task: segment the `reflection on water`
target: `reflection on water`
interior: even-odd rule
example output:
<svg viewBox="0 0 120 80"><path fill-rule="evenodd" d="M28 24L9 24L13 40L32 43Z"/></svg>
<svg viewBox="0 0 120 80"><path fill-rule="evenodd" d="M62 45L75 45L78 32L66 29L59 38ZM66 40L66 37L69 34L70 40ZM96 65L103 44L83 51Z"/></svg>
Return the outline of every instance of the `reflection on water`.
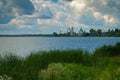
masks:
<svg viewBox="0 0 120 80"><path fill-rule="evenodd" d="M3 54L10 52L13 52L18 54L19 55L24 56L28 54L32 51L45 50L45 51L50 50L58 49L62 50L69 49L78 49L80 48L86 50L93 51L95 48L100 47L103 45L109 45L109 44L113 45L117 43L118 42L120 42L120 38L118 37L0 37L0 53Z"/></svg>

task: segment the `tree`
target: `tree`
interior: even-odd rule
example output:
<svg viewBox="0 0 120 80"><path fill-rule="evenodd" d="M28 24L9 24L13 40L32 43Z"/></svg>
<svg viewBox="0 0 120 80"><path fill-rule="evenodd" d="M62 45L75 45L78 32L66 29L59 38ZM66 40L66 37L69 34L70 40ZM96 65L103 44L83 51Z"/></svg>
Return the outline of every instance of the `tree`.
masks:
<svg viewBox="0 0 120 80"><path fill-rule="evenodd" d="M116 33L120 31L119 30L117 27L115 30Z"/></svg>
<svg viewBox="0 0 120 80"><path fill-rule="evenodd" d="M90 36L95 36L96 34L96 30L92 29L90 29L89 33L90 31Z"/></svg>
<svg viewBox="0 0 120 80"><path fill-rule="evenodd" d="M102 30L100 29L97 30L97 35L100 36L102 36Z"/></svg>
<svg viewBox="0 0 120 80"><path fill-rule="evenodd" d="M53 35L55 36L59 35L55 32L53 32Z"/></svg>

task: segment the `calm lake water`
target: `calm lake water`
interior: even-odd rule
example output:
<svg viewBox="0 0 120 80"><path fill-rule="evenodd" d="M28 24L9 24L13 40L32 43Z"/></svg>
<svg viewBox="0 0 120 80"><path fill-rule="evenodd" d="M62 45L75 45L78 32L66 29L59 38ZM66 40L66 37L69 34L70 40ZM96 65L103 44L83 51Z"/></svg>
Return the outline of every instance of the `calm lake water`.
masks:
<svg viewBox="0 0 120 80"><path fill-rule="evenodd" d="M118 42L120 42L120 37L0 37L0 54L5 54L11 52L17 53L16 54L21 56L25 56L29 54L31 53L29 52L37 51L41 51L45 50L45 51L58 49L60 50L73 49L77 49L81 48L80 49L92 51L99 47L100 47L104 45L114 45Z"/></svg>

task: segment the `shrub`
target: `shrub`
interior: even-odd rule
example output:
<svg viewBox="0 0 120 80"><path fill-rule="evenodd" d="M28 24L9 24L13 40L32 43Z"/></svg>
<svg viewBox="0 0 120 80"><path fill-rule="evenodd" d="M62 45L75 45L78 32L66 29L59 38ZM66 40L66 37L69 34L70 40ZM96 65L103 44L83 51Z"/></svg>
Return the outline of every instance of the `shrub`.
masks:
<svg viewBox="0 0 120 80"><path fill-rule="evenodd" d="M49 65L48 64L48 68L44 70L41 70L39 73L39 80L73 80L71 76L69 71L67 70L68 69L61 64L59 63L53 63Z"/></svg>
<svg viewBox="0 0 120 80"><path fill-rule="evenodd" d="M10 77L4 74L3 76L0 76L0 80L13 80L12 77Z"/></svg>

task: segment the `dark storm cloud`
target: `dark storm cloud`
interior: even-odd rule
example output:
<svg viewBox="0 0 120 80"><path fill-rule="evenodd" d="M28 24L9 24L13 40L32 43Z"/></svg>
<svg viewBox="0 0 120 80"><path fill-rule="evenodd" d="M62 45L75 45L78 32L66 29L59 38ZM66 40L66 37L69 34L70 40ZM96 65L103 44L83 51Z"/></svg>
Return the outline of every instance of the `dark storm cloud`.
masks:
<svg viewBox="0 0 120 80"><path fill-rule="evenodd" d="M31 15L34 11L34 7L32 3L31 4L30 0L14 0L15 2L14 3L17 8L18 6L18 8L21 12L18 13L25 14Z"/></svg>
<svg viewBox="0 0 120 80"><path fill-rule="evenodd" d="M9 22L11 19L15 17L15 14L21 15L26 14L27 15L31 15L34 11L34 7L32 3L31 4L30 0L0 0L0 24L4 24Z"/></svg>

